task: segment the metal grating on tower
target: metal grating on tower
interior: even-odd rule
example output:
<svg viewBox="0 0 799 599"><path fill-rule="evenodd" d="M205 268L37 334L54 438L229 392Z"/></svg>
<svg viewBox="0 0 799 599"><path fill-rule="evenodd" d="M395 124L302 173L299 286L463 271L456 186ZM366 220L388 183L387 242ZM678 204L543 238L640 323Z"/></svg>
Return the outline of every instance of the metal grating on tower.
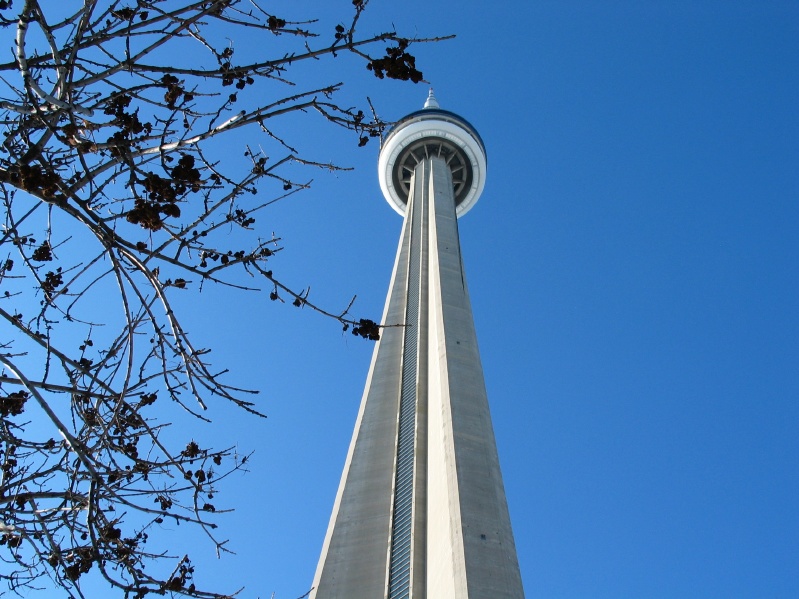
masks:
<svg viewBox="0 0 799 599"><path fill-rule="evenodd" d="M379 159L380 184L387 201L405 217L382 323L404 325L383 328L374 352L353 435L316 574L311 599L520 599L524 597L500 471L460 250L457 218L469 211L480 196L485 182L486 156L482 140L470 124L457 115L440 109L431 92L424 109L401 119L384 140Z"/></svg>
<svg viewBox="0 0 799 599"><path fill-rule="evenodd" d="M395 485L394 492L388 587L388 599L408 599L411 579L411 539L412 529L415 433L417 393L417 368L419 324L419 296L421 243L413 243L421 234L421 203L411 201L411 210L415 212L411 228L411 238L408 270L407 305L404 332L402 366L402 385L400 398Z"/></svg>

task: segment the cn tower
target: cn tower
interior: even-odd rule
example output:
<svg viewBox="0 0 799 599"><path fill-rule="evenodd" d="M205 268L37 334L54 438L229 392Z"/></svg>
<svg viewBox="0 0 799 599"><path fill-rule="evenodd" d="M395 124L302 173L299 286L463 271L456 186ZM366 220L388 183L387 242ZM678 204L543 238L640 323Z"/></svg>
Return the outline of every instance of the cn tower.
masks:
<svg viewBox="0 0 799 599"><path fill-rule="evenodd" d="M486 179L486 152L479 134L465 119L440 107L431 90L423 109L401 119L386 135L378 160L381 191L393 209L405 217L382 322L401 326L383 328L375 348L354 431L310 595L311 599L522 599L524 595L500 469L460 248L457 219L467 213L480 197Z"/></svg>

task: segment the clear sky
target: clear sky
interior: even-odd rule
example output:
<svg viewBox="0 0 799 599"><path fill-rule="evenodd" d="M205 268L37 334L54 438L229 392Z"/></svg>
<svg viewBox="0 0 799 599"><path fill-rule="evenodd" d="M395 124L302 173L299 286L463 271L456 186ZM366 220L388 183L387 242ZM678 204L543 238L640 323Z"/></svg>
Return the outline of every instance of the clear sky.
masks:
<svg viewBox="0 0 799 599"><path fill-rule="evenodd" d="M413 49L442 106L471 121L488 147L488 178L482 200L460 221L463 250L503 473L527 598L799 598L799 12L797 1L582 0L481 2L473 0L373 0L361 28L370 34L391 27L419 36L457 33L456 40ZM208 288L183 305L196 345L214 347L214 365L233 371L229 380L263 390L258 400L267 422L225 410L212 410L216 428L191 423L203 439L237 443L242 452L255 451L250 473L232 480L218 501L238 509L220 520L237 556L214 560L212 545L193 547L207 576L219 577L220 591L247 585L242 597L294 599L310 588L359 404L373 346L312 313L249 295ZM308 132L287 130L310 159L335 159L356 168L351 174L313 173L315 188L273 208L258 223L283 237L286 249L272 264L284 281L313 287L312 298L335 310L357 293L356 314L380 317L402 222L381 197L376 175L377 144L357 149L355 139L306 125ZM345 78L352 103L369 94L383 118L396 119L422 106L428 86L378 81L359 64L342 57L330 67L328 84ZM285 18L322 15L336 25L335 11L349 12L349 1L276 2L274 12ZM269 51L269 39L236 40L237 46Z"/></svg>

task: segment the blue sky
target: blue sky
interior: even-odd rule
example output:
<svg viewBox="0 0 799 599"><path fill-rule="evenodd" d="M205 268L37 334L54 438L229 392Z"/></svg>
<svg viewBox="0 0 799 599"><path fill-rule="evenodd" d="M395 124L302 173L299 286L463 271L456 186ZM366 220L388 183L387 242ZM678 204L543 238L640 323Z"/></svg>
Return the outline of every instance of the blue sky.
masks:
<svg viewBox="0 0 799 599"><path fill-rule="evenodd" d="M488 150L488 182L480 202L460 223L464 257L522 574L528 598L786 598L799 596L799 312L799 3L771 1L536 1L408 0L401 3L373 0L361 26L365 34L389 28L423 36L456 33L456 40L413 49L442 106L464 116L479 130ZM310 587L363 389L372 347L317 315L268 301L266 296L206 288L200 297L185 295L186 324L198 346L212 346L215 365L232 369L231 381L262 390L258 400L267 422L215 407L216 424L187 423L198 436L254 452L251 472L232 481L219 500L237 509L220 520L237 556L215 560L212 547L191 540L201 582L216 577L225 591L246 584L242 597L294 599ZM307 124L285 126L308 157L354 165L353 173L314 172L314 189L275 206L258 221L284 238L285 249L272 264L277 275L298 286L312 285L314 300L336 309L357 293L356 313L376 319L381 314L402 221L381 197L377 179L377 144L356 148L356 139ZM347 80L344 97L354 103L369 95L384 118L396 119L422 106L428 86L376 80L362 65L343 57L325 69L321 83ZM322 15L333 27L350 2L277 2L275 12L285 18ZM268 39L238 39L236 47L269 52ZM258 142L257 130L228 141L232 155L246 141Z"/></svg>

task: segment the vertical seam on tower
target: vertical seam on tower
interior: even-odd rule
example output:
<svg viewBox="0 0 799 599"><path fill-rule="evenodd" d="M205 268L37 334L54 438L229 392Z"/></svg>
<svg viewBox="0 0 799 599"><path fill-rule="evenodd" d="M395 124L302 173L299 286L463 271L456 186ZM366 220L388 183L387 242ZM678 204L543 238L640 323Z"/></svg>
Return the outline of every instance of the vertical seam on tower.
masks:
<svg viewBox="0 0 799 599"><path fill-rule="evenodd" d="M407 302L402 357L402 371L393 508L391 545L388 582L388 599L407 599L410 595L411 550L414 490L414 471L417 369L421 264L421 237L423 201L424 194L417 195L414 188L414 196L410 207L412 211L411 236L409 252ZM418 185L414 177L413 186Z"/></svg>

